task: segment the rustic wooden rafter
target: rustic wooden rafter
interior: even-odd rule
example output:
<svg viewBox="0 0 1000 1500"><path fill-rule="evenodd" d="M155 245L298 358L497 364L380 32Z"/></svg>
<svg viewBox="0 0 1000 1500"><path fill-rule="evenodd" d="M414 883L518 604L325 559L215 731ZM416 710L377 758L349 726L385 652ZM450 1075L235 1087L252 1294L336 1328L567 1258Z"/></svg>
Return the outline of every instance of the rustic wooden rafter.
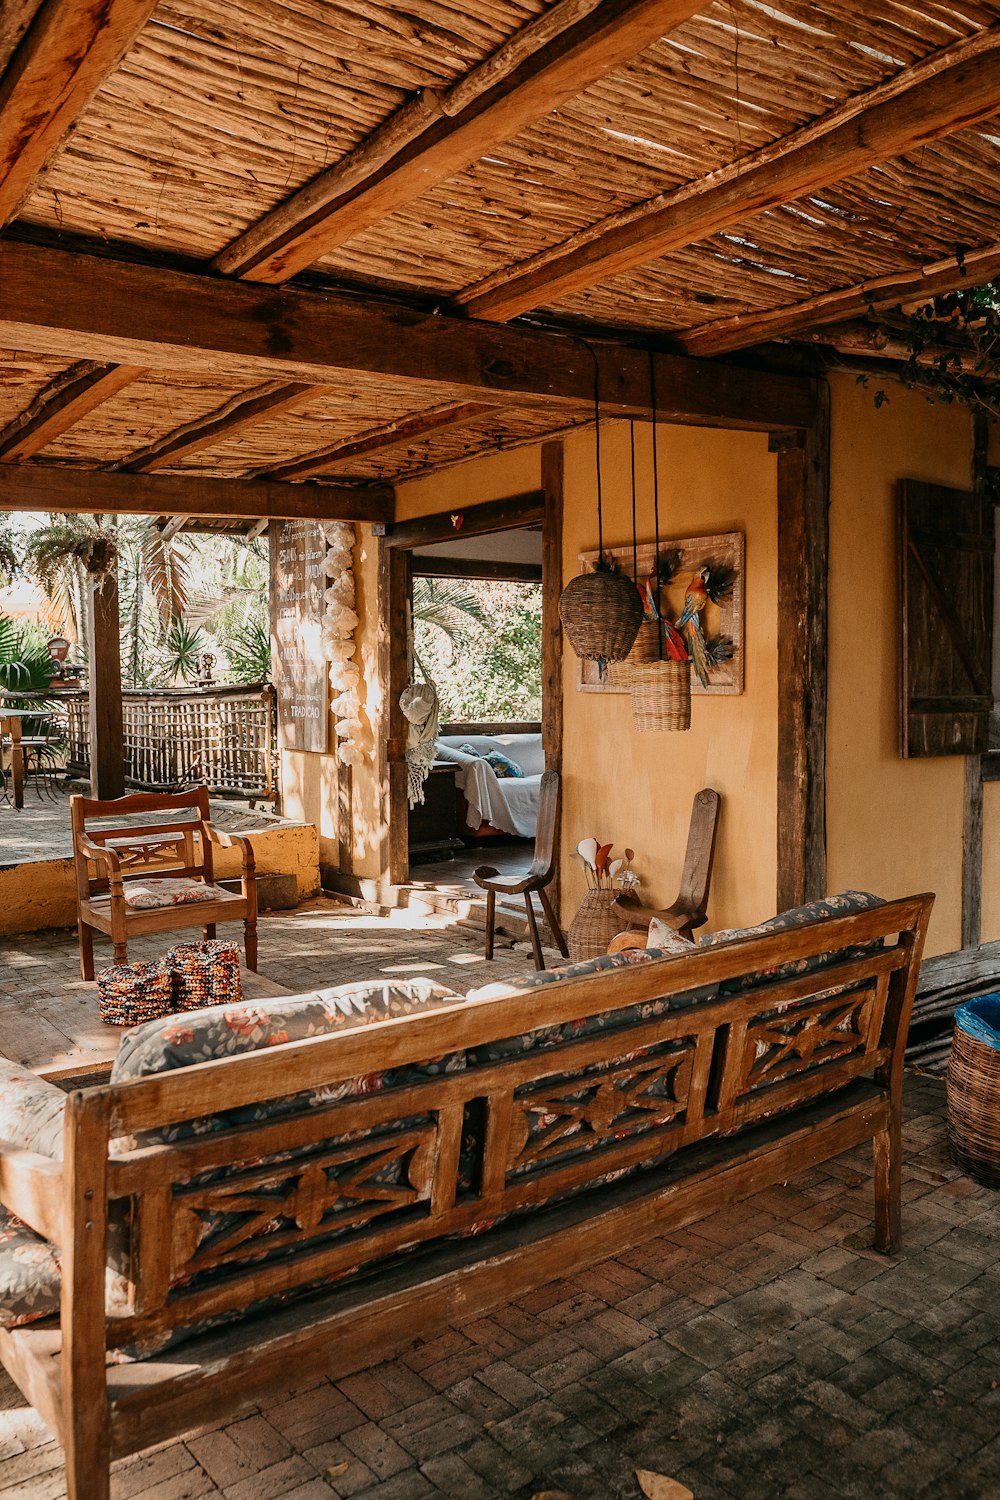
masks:
<svg viewBox="0 0 1000 1500"><path fill-rule="evenodd" d="M150 472L158 468L180 462L190 453L226 440L261 418L294 408L324 395L324 387L302 382L270 382L249 391L241 392L209 413L171 431L152 444L112 466L116 470L133 473Z"/></svg>
<svg viewBox="0 0 1000 1500"><path fill-rule="evenodd" d="M12 220L38 177L101 84L115 69L156 6L159 0L90 0L79 5L62 0L45 0L31 21L0 80L0 226Z"/></svg>
<svg viewBox="0 0 1000 1500"><path fill-rule="evenodd" d="M108 364L84 360L61 372L29 403L28 407L0 431L0 463L19 463L31 457L105 401L133 383L143 372L140 367Z"/></svg>
<svg viewBox="0 0 1000 1500"><path fill-rule="evenodd" d="M437 433L476 421L496 410L496 406L480 402L452 402L389 421L353 437L326 446L300 458L266 470L268 478L291 481L326 472L338 464L385 449L429 438Z"/></svg>
<svg viewBox="0 0 1000 1500"><path fill-rule="evenodd" d="M902 305L925 303L935 296L983 284L1000 274L1000 241L963 254L841 288L763 312L753 312L720 319L678 334L687 352L702 357L715 356L775 339L800 335L810 330L852 319L869 310L880 312Z"/></svg>
<svg viewBox="0 0 1000 1500"><path fill-rule="evenodd" d="M681 249L763 212L804 196L988 118L1000 109L1000 27L992 27L906 68L789 135L701 179L613 215L527 261L502 270L460 294L457 300L476 318L505 320Z"/></svg>
<svg viewBox="0 0 1000 1500"><path fill-rule="evenodd" d="M183 515L184 519L202 517L346 520L386 523L391 520L395 506L391 486L292 485L263 480L223 479L205 475L134 475L34 463L27 465L0 465L0 511L59 511L96 514L107 513Z"/></svg>
<svg viewBox="0 0 1000 1500"><path fill-rule="evenodd" d="M324 384L352 371L456 389L456 400L517 398L520 402L560 414L593 401L596 382L605 416L644 416L651 410L650 357L646 350L523 327L504 327L350 296L289 287L280 290L9 241L0 241L0 347L245 380L280 380ZM756 430L787 430L810 426L817 395L812 381L658 353L654 355L657 410L664 420Z"/></svg>
<svg viewBox="0 0 1000 1500"><path fill-rule="evenodd" d="M562 0L523 28L494 54L443 94L427 91L410 101L353 152L292 195L219 254L213 266L224 273L263 282L278 283L309 266L326 253L465 168L501 140L509 139L697 13L702 0Z"/></svg>

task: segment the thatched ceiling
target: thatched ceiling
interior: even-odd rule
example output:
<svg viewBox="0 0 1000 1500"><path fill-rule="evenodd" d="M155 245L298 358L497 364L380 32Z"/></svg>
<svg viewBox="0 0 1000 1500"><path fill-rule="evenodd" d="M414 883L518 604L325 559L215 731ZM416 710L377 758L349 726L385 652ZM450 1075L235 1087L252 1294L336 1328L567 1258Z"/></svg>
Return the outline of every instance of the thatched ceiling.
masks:
<svg viewBox="0 0 1000 1500"><path fill-rule="evenodd" d="M363 306L406 305L442 320L529 324L715 357L863 311L873 295L888 305L961 282L961 256L979 280L1000 271L997 217L1000 158L1000 5L961 0L721 0L698 8L681 0L412 0L406 4L319 0L110 0L102 7L67 6L56 0L6 0L0 27L0 322L10 349L0 354L0 463L364 484L425 470L588 420L584 393L551 403L544 381L508 383L509 398L484 380L455 379L454 366L344 358L318 381L235 360L221 331L208 356L183 364L166 293L156 334L130 344L122 308L104 308L118 343L95 338L85 262L60 261L58 251L85 251L176 273L348 292ZM37 276L52 285L73 279L81 308L27 312L4 304L4 248L32 243L52 253ZM501 365L486 340L483 368Z"/></svg>

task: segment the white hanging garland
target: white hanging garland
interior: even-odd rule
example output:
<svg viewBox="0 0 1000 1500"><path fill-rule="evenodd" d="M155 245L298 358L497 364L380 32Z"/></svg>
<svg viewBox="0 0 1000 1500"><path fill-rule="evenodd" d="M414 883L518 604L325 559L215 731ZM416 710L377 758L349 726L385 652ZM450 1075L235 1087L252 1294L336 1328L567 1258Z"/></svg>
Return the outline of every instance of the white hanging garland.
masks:
<svg viewBox="0 0 1000 1500"><path fill-rule="evenodd" d="M351 523L332 522L321 524L327 545L326 572L331 581L325 592L325 608L322 626L322 644L325 656L329 663L329 679L334 695L331 706L336 720L337 756L342 765L360 766L370 756L361 742L364 736L359 688L362 669L353 659L355 651L354 632L360 620L355 610L355 586L353 572L355 529Z"/></svg>

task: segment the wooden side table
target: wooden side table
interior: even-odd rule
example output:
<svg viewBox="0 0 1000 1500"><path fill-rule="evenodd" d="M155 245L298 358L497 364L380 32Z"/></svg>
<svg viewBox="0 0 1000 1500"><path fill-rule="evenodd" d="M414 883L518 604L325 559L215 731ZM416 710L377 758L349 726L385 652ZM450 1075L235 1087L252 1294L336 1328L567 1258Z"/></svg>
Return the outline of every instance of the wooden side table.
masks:
<svg viewBox="0 0 1000 1500"><path fill-rule="evenodd" d="M456 776L457 766L450 762L435 762L424 784L425 801L410 809L408 819L410 863L427 863L442 859L450 859L464 847L458 824Z"/></svg>

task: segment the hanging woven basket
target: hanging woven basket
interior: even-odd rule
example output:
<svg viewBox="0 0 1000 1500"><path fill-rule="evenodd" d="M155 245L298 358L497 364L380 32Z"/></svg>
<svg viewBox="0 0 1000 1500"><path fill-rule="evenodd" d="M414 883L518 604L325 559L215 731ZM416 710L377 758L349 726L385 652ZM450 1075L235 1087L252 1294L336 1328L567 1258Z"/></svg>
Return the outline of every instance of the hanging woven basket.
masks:
<svg viewBox="0 0 1000 1500"><path fill-rule="evenodd" d="M672 730L676 731L689 730L691 720L691 678L689 661L662 660L646 663L638 663L633 667L631 690L633 721L637 730L644 732Z"/></svg>
<svg viewBox="0 0 1000 1500"><path fill-rule="evenodd" d="M578 575L569 582L559 600L559 614L572 648L578 657L611 662L625 660L632 648L643 620L642 600L633 581L622 574L607 569Z"/></svg>
<svg viewBox="0 0 1000 1500"><path fill-rule="evenodd" d="M613 664L609 669L607 679L609 686L627 691L631 690L633 669L636 664L658 660L660 652L660 622L656 620L644 620L637 635L635 643L624 661Z"/></svg>

